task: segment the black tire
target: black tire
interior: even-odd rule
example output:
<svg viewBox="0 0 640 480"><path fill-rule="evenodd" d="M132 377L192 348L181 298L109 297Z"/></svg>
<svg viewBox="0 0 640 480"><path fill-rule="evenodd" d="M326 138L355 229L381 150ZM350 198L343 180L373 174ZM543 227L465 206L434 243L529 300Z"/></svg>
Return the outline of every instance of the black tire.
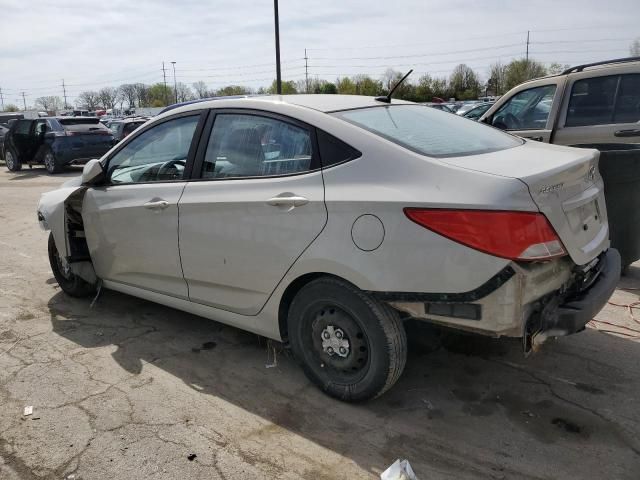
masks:
<svg viewBox="0 0 640 480"><path fill-rule="evenodd" d="M308 378L327 394L339 399L352 402L368 400L379 396L395 384L405 367L407 352L407 338L401 319L396 311L345 281L331 277L322 277L309 283L298 292L291 305L288 316L288 329L290 344L295 357L300 361ZM342 348L341 355L332 347Z"/></svg>
<svg viewBox="0 0 640 480"><path fill-rule="evenodd" d="M61 166L57 165L53 151L48 147L44 153L43 157L43 162L46 169L49 174L54 174L58 173L62 170Z"/></svg>
<svg viewBox="0 0 640 480"><path fill-rule="evenodd" d="M5 162L8 170L13 172L20 171L22 167L22 163L16 153L14 149L10 148L5 151Z"/></svg>
<svg viewBox="0 0 640 480"><path fill-rule="evenodd" d="M63 267L54 241L53 234L49 234L48 251L49 259L52 271L55 278L62 290L67 294L74 297L85 297L94 294L96 290L95 286L87 282L69 270L65 271Z"/></svg>

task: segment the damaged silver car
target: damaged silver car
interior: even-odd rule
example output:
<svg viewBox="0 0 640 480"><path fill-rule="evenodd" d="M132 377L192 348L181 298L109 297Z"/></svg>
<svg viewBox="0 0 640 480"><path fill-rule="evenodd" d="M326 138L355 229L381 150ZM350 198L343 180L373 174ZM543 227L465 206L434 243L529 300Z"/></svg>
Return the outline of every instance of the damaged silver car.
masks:
<svg viewBox="0 0 640 480"><path fill-rule="evenodd" d="M170 109L138 129L99 160L88 162L80 178L42 196L37 215L43 227L51 230L49 249L52 270L63 291L76 297L92 294L99 285L287 342L309 378L330 395L352 402L379 396L397 381L406 363L407 340L403 322L412 318L484 335L522 338L527 353L548 338L579 332L610 298L620 275L620 256L609 245L607 217L597 151L554 146L523 140L493 128L409 102L340 95L297 95L200 101Z"/></svg>

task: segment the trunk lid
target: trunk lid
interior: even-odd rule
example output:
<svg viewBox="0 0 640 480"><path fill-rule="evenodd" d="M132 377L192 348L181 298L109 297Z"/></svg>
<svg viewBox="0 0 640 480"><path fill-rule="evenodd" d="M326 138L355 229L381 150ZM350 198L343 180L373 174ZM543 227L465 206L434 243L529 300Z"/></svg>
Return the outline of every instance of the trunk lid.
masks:
<svg viewBox="0 0 640 480"><path fill-rule="evenodd" d="M554 228L574 262L579 265L587 264L609 246L609 233L602 178L599 173L598 166L599 153L597 150L563 147L535 142L527 142L522 146L488 154L442 159L442 161L460 167L518 179L526 184L532 197L540 212L544 214Z"/></svg>

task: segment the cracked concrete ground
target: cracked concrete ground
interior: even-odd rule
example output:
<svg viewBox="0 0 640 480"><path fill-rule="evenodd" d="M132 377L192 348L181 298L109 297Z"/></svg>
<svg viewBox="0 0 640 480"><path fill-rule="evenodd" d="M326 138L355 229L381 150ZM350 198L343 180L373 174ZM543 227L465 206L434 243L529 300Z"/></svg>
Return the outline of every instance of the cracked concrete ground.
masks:
<svg viewBox="0 0 640 480"><path fill-rule="evenodd" d="M51 178L42 168L11 173L0 169L0 480L61 479L74 475L76 479L297 479L374 478L396 458L408 458L420 479L637 479L640 468L640 371L640 333L599 322L596 327L624 333L620 335L593 330L547 344L539 354L524 359L517 342L470 337L451 337L430 349L423 341L413 345L405 372L398 384L380 399L363 405L346 405L322 395L308 382L293 360L278 348L278 367L264 368L272 359L272 350L265 340L233 328L118 293L105 291L93 309L89 300L72 299L61 293L51 274L46 253L47 234L36 226L35 208L39 195L79 172L78 168ZM625 308L609 305L597 319L639 330ZM612 301L622 305L638 300L639 290L618 290ZM620 286L640 288L640 268L634 268ZM25 405L34 405L34 415L22 417Z"/></svg>

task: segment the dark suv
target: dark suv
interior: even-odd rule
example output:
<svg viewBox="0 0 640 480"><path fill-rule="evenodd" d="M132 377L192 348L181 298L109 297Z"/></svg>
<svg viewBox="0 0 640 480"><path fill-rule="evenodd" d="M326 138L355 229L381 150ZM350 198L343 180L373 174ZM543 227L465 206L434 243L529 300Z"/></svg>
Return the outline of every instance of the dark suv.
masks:
<svg viewBox="0 0 640 480"><path fill-rule="evenodd" d="M50 174L59 172L63 166L74 163L81 164L93 158L98 158L108 151L114 143L114 138L110 130L100 123L98 118L86 117L50 117L31 120L25 119L15 121L6 135L4 143L5 159L7 167L10 171L17 171L21 169L23 163L27 163L30 167L35 163L43 163Z"/></svg>

